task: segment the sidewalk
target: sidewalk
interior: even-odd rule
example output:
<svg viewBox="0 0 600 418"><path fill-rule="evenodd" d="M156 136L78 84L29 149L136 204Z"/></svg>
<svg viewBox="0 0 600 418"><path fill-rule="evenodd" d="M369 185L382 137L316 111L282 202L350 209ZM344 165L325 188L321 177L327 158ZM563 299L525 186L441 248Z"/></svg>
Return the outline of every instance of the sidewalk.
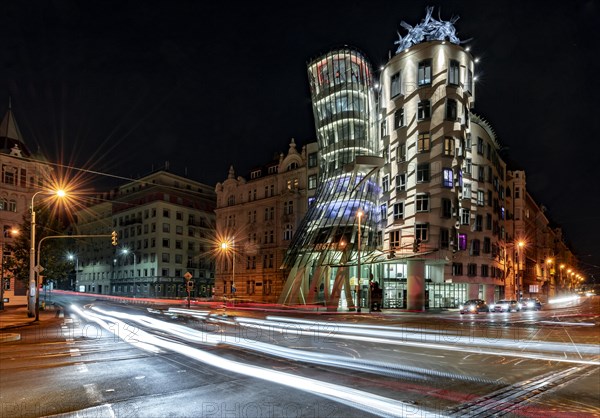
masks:
<svg viewBox="0 0 600 418"><path fill-rule="evenodd" d="M4 310L0 312L0 342L16 341L20 340L19 328L30 325L35 322L35 318L29 318L27 306L5 306ZM54 317L57 312L54 306L50 305L47 309L39 311L40 321Z"/></svg>

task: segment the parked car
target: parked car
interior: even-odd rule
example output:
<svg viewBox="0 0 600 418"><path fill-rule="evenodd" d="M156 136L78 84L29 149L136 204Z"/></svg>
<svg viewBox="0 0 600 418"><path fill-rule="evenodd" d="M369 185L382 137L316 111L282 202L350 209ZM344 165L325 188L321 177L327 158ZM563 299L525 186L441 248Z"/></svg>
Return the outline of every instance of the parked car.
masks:
<svg viewBox="0 0 600 418"><path fill-rule="evenodd" d="M521 304L516 300L512 300L504 299L496 302L490 306L490 312L517 312L521 310Z"/></svg>
<svg viewBox="0 0 600 418"><path fill-rule="evenodd" d="M539 299L535 298L525 298L520 301L522 310L541 310L542 308L542 304Z"/></svg>
<svg viewBox="0 0 600 418"><path fill-rule="evenodd" d="M468 300L459 306L460 314L471 313L488 312L489 308L485 301L478 299L474 299L472 300Z"/></svg>

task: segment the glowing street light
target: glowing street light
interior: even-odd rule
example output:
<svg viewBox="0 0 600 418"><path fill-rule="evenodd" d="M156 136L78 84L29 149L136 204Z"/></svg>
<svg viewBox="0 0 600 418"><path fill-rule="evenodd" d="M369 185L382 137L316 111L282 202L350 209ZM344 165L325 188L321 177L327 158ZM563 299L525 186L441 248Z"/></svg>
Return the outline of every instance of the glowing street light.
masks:
<svg viewBox="0 0 600 418"><path fill-rule="evenodd" d="M67 256L67 258L71 261L75 260L75 281L74 286L72 282L71 285L72 290L74 288L76 292L77 290L77 285L78 265L78 258L76 254L70 253Z"/></svg>
<svg viewBox="0 0 600 418"><path fill-rule="evenodd" d="M66 195L66 191L62 190L49 191L44 190L34 193L31 199L31 217L30 254L29 277L28 317L36 317L36 321L39 320L39 314L38 303L39 299L38 294L38 284L36 278L36 271L38 275L41 270L41 266L36 266L35 241L35 229L36 223L35 214L34 199L38 194L55 195L63 199Z"/></svg>
<svg viewBox="0 0 600 418"><path fill-rule="evenodd" d="M123 248L121 252L122 252L122 254L126 256L130 253L133 255L133 297L137 296L136 295L136 282L135 278L136 272L136 256L135 252L130 250L127 248Z"/></svg>
<svg viewBox="0 0 600 418"><path fill-rule="evenodd" d="M233 238L232 237L231 244L225 241L221 242L221 249L225 252L231 252L232 256L232 293L236 293L235 282L235 242ZM224 289L224 293L225 291L227 289Z"/></svg>

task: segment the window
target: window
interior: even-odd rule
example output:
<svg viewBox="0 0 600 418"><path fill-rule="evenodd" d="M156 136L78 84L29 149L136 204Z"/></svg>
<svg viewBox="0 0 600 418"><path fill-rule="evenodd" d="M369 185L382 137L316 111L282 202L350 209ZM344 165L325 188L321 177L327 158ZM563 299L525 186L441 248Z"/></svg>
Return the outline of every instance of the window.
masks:
<svg viewBox="0 0 600 418"><path fill-rule="evenodd" d="M176 213L176 220L183 220L183 213L178 211Z"/></svg>
<svg viewBox="0 0 600 418"><path fill-rule="evenodd" d="M314 153L310 153L308 156L308 166L309 168L316 167L317 165L317 154L315 151Z"/></svg>
<svg viewBox="0 0 600 418"><path fill-rule="evenodd" d="M429 163L425 163L421 164L417 164L417 182L421 183L426 182L428 182L430 177L430 167Z"/></svg>
<svg viewBox="0 0 600 418"><path fill-rule="evenodd" d="M459 72L460 68L459 66L459 62L455 60L450 60L448 70L448 84L453 85L459 85L460 81Z"/></svg>
<svg viewBox="0 0 600 418"><path fill-rule="evenodd" d="M483 253L491 253L491 240L489 237L485 237L483 243Z"/></svg>
<svg viewBox="0 0 600 418"><path fill-rule="evenodd" d="M317 175L310 175L308 178L308 189L316 189L317 185Z"/></svg>
<svg viewBox="0 0 600 418"><path fill-rule="evenodd" d="M407 190L406 189L406 173L401 173L397 175L396 176L396 190L401 191Z"/></svg>
<svg viewBox="0 0 600 418"><path fill-rule="evenodd" d="M475 230L478 231L482 231L483 229L483 216L481 215L476 215L475 220Z"/></svg>
<svg viewBox="0 0 600 418"><path fill-rule="evenodd" d="M381 204L380 209L380 214L382 221L386 222L387 224L387 204L383 203L385 204Z"/></svg>
<svg viewBox="0 0 600 418"><path fill-rule="evenodd" d="M162 262L170 262L170 254L168 253L162 253Z"/></svg>
<svg viewBox="0 0 600 418"><path fill-rule="evenodd" d="M478 166L478 181L482 182L485 181L485 166Z"/></svg>
<svg viewBox="0 0 600 418"><path fill-rule="evenodd" d="M482 206L486 205L485 204L485 195L484 191L480 190L478 190L477 193L477 205Z"/></svg>
<svg viewBox="0 0 600 418"><path fill-rule="evenodd" d="M452 216L452 206L451 199L446 198L442 198L441 202L441 206L442 210L441 217L446 218L451 218Z"/></svg>
<svg viewBox="0 0 600 418"><path fill-rule="evenodd" d="M382 189L383 193L385 193L389 191L389 177L388 175L384 175L382 179Z"/></svg>
<svg viewBox="0 0 600 418"><path fill-rule="evenodd" d="M163 226L162 231L166 233L169 233L170 231L170 224L168 223L163 223Z"/></svg>
<svg viewBox="0 0 600 418"><path fill-rule="evenodd" d="M487 265L481 265L481 277L488 277L489 273L489 266Z"/></svg>
<svg viewBox="0 0 600 418"><path fill-rule="evenodd" d="M462 225L469 225L470 223L470 210L465 208L461 208L460 210L461 222Z"/></svg>
<svg viewBox="0 0 600 418"><path fill-rule="evenodd" d="M421 224L416 224L415 227L415 239L418 240L423 241L427 241L428 239L428 229L429 225L427 223L423 223Z"/></svg>
<svg viewBox="0 0 600 418"><path fill-rule="evenodd" d="M453 263L452 266L452 274L455 276L459 276L463 275L463 267L462 263Z"/></svg>
<svg viewBox="0 0 600 418"><path fill-rule="evenodd" d="M290 226L289 224L285 226L284 234L284 238L283 239L287 241L292 239L293 230L291 224Z"/></svg>
<svg viewBox="0 0 600 418"><path fill-rule="evenodd" d="M417 194L415 199L416 205L416 211L419 212L425 212L429 211L429 195L424 193L420 193L422 194Z"/></svg>
<svg viewBox="0 0 600 418"><path fill-rule="evenodd" d="M170 240L168 239L163 239L162 242L162 247L165 248L170 248Z"/></svg>
<svg viewBox="0 0 600 418"><path fill-rule="evenodd" d="M467 69L467 78L465 86L466 91L470 93L472 92L473 88L473 74L471 70L469 69Z"/></svg>
<svg viewBox="0 0 600 418"><path fill-rule="evenodd" d="M418 81L418 85L421 86L431 84L431 68L432 64L431 60L425 60L418 63L418 73L417 77Z"/></svg>
<svg viewBox="0 0 600 418"><path fill-rule="evenodd" d="M486 228L487 230L491 230L492 228L492 215L490 214L486 214Z"/></svg>
<svg viewBox="0 0 600 418"><path fill-rule="evenodd" d="M464 167L464 172L470 175L472 174L472 161L470 158L466 158L468 159L465 159L463 167Z"/></svg>
<svg viewBox="0 0 600 418"><path fill-rule="evenodd" d="M394 211L394 220L401 220L403 217L403 203L395 203L393 207Z"/></svg>
<svg viewBox="0 0 600 418"><path fill-rule="evenodd" d="M473 263L469 263L468 266L468 270L467 275L470 276L476 276L477 272L477 264Z"/></svg>
<svg viewBox="0 0 600 418"><path fill-rule="evenodd" d="M288 202L284 202L284 214L289 215L293 214L293 201L286 201Z"/></svg>
<svg viewBox="0 0 600 418"><path fill-rule="evenodd" d="M451 137L445 137L444 140L444 146L443 155L446 156L454 156L455 150L455 139Z"/></svg>
<svg viewBox="0 0 600 418"><path fill-rule="evenodd" d="M390 248L400 248L401 244L401 230L394 230L389 233L389 244Z"/></svg>
<svg viewBox="0 0 600 418"><path fill-rule="evenodd" d="M429 119L431 116L431 110L430 101L428 100L423 100L425 101L421 101L418 103L418 107L417 116L418 120Z"/></svg>
<svg viewBox="0 0 600 418"><path fill-rule="evenodd" d="M453 172L451 168L444 168L443 171L443 187L450 188L454 187L453 186Z"/></svg>
<svg viewBox="0 0 600 418"><path fill-rule="evenodd" d="M175 243L175 249L183 249L183 242L180 240L176 240Z"/></svg>
<svg viewBox="0 0 600 418"><path fill-rule="evenodd" d="M431 143L430 134L431 133L428 132L424 133L419 133L417 141L417 148L418 152L426 152L430 151Z"/></svg>
<svg viewBox="0 0 600 418"><path fill-rule="evenodd" d="M446 103L446 119L454 121L457 120L457 104L456 100L452 99L448 99Z"/></svg>
<svg viewBox="0 0 600 418"><path fill-rule="evenodd" d="M170 218L170 211L167 209L163 209L163 217L168 218Z"/></svg>
<svg viewBox="0 0 600 418"><path fill-rule="evenodd" d="M478 137L477 140L477 153L481 155L483 155L484 151L484 143L482 138Z"/></svg>
<svg viewBox="0 0 600 418"><path fill-rule="evenodd" d="M467 246L467 235L465 234L458 234L458 249L463 251L466 250Z"/></svg>
<svg viewBox="0 0 600 418"><path fill-rule="evenodd" d="M440 247L446 249L450 248L449 247L450 237L449 230L445 228L441 228L440 231Z"/></svg>
<svg viewBox="0 0 600 418"><path fill-rule="evenodd" d="M390 77L390 97L393 98L401 94L401 73L397 72Z"/></svg>
<svg viewBox="0 0 600 418"><path fill-rule="evenodd" d="M403 162L406 161L406 143L402 143L400 144L399 144L396 150L397 157L397 161L399 162Z"/></svg>
<svg viewBox="0 0 600 418"><path fill-rule="evenodd" d="M480 254L480 240L478 239L473 239L472 241L471 239L470 251L470 255L477 256L481 255Z"/></svg>
<svg viewBox="0 0 600 418"><path fill-rule="evenodd" d="M397 129L403 126L404 126L404 108L400 108L395 111L394 116L394 128Z"/></svg>

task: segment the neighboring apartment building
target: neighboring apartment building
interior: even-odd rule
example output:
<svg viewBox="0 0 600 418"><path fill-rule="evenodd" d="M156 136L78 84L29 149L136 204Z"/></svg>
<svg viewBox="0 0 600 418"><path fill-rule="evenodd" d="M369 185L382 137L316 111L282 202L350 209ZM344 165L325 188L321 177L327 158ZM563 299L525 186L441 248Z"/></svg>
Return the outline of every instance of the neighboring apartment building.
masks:
<svg viewBox="0 0 600 418"><path fill-rule="evenodd" d="M7 305L25 303L27 290L25 283L15 280L12 274L5 266L8 257L14 256L6 247L13 241L13 235L8 231L18 228L23 222L24 217L30 212L31 201L34 194L51 186L53 170L44 157L38 153L32 152L26 144L17 124L10 102L8 108L0 124L0 224L2 228L2 236L0 237L1 265L0 273L3 277L4 295ZM36 204L41 205L42 197L38 197Z"/></svg>
<svg viewBox="0 0 600 418"><path fill-rule="evenodd" d="M159 171L120 187L99 197L91 204L77 213L77 234L104 235L100 238L87 238L78 241L76 252L78 270L76 280L77 290L83 292L140 297L177 298L187 296L184 275L191 274L194 285L193 297L211 297L214 280L213 236L215 225L215 194L211 187L166 171ZM118 235L118 246L112 246L110 236L113 229Z"/></svg>
<svg viewBox="0 0 600 418"><path fill-rule="evenodd" d="M317 143L309 143L299 153L292 138L286 154L281 154L268 164L257 167L250 172L249 180L240 176L236 177L233 167L229 169L228 179L216 185L217 204L216 209L217 248L221 243L225 244L217 258L215 282L215 297L222 297L264 302L276 302L287 277L281 267L285 253L301 222L308 208L309 202L317 187Z"/></svg>

